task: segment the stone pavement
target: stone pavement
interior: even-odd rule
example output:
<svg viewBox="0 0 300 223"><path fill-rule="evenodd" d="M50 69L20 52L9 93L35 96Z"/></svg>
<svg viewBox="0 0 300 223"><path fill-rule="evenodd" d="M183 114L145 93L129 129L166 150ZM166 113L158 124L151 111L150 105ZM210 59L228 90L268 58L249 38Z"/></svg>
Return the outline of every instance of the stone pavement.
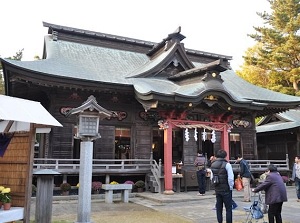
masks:
<svg viewBox="0 0 300 223"><path fill-rule="evenodd" d="M146 192L139 194L137 194L136 198L132 198L131 201L151 208L159 211L166 212L179 215L192 220L193 222L198 223L216 222L216 214L213 208L215 204L215 195L213 195L214 191L208 191L205 196L197 196L197 191L192 191L190 192L186 192L176 193L172 195L154 194ZM287 188L288 198L288 202L284 202L283 206L282 215L283 219L285 223L293 223L300 222L300 202L297 202L295 189L294 185ZM234 190L233 193L233 199L238 205L237 209L233 210L233 222L246 222L249 212L245 211L244 207L250 207L253 203L254 199L258 200L258 195L253 194L251 202L243 202L243 192ZM252 222L263 222L263 219L256 221L256 219L252 219ZM268 220L267 214L265 214L264 217L265 222L269 221ZM225 220L225 208L222 214Z"/></svg>
<svg viewBox="0 0 300 223"><path fill-rule="evenodd" d="M142 211L149 208L172 215L178 215L190 220L191 222L198 223L216 223L216 214L213 208L215 204L215 196L213 190L207 192L205 196L197 196L197 191L192 191L177 193L169 195L148 192L138 193L132 193L129 198L130 203L126 203L116 202L112 204L108 204L104 203L104 194L96 195L92 195L92 215L96 215L100 212L120 209L120 210L125 211L134 208L138 208ZM297 202L294 185L287 187L288 195L288 202L285 202L283 206L282 216L285 223L293 223L300 222L300 215L299 211L300 207L300 202ZM55 196L53 199L53 215L61 216L71 214L76 214L77 208L77 195L71 196ZM243 192L234 190L233 193L233 198L238 205L237 209L233 210L233 222L246 222L248 214L243 207L250 207L254 200L259 197L252 197L252 202L242 202L243 198ZM31 208L31 219L34 219L35 201L33 198ZM119 194L114 194L114 200L118 201L120 198ZM264 222L262 219L256 221L256 219L252 219L252 222ZM265 223L268 219L266 213L264 216ZM225 217L225 209L224 211L224 219Z"/></svg>

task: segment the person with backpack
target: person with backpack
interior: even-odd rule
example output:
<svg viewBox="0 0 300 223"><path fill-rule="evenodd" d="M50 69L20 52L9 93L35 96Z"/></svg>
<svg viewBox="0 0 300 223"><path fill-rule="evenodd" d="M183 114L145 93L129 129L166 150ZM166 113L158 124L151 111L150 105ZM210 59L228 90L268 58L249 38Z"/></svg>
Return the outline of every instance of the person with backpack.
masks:
<svg viewBox="0 0 300 223"><path fill-rule="evenodd" d="M225 204L226 214L226 223L232 223L232 193L234 182L234 176L231 164L226 160L227 154L226 150L221 149L217 151L216 155L216 159L211 164L211 170L215 178L216 175L218 179L218 183L213 186L215 186L216 202L216 211L217 219L218 223L222 223L223 221L223 207Z"/></svg>
<svg viewBox="0 0 300 223"><path fill-rule="evenodd" d="M213 154L213 156L211 156L207 163L207 167L210 168L212 163L213 162L217 159L216 158ZM238 206L236 202L232 199L232 210L235 210ZM216 204L213 208L213 210L216 210ZM215 196L215 193L214 194Z"/></svg>

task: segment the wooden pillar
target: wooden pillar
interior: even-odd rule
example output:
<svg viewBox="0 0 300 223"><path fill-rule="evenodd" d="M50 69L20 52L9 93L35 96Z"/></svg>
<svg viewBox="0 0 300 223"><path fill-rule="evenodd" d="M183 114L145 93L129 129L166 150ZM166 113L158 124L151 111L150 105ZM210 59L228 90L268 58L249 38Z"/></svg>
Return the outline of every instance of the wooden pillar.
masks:
<svg viewBox="0 0 300 223"><path fill-rule="evenodd" d="M227 152L227 156L226 159L228 160L230 159L229 156L230 155L229 150L229 137L228 133L227 129L228 130L226 125L224 125L221 135L222 135L221 144L222 148Z"/></svg>
<svg viewBox="0 0 300 223"><path fill-rule="evenodd" d="M66 183L67 181L67 179L68 175L66 174L64 174L63 177L63 183Z"/></svg>
<svg viewBox="0 0 300 223"><path fill-rule="evenodd" d="M164 176L165 184L164 182L165 187L164 194L174 194L173 188L172 171L172 125L170 121L168 127L164 129Z"/></svg>
<svg viewBox="0 0 300 223"><path fill-rule="evenodd" d="M51 223L52 215L52 211L53 191L54 179L54 175L60 174L61 173L47 169L43 169L45 170L39 170L34 174L37 175L37 185L36 204L35 217L35 221L39 223L41 222L46 223Z"/></svg>
<svg viewBox="0 0 300 223"><path fill-rule="evenodd" d="M105 176L105 184L109 184L110 182L110 176L111 175L107 174Z"/></svg>
<svg viewBox="0 0 300 223"><path fill-rule="evenodd" d="M35 141L36 129L34 124L32 123L30 124L29 141L29 147L28 160L27 171L26 169L27 175L25 191L25 195L24 214L24 218L23 222L30 222L30 208L31 204L32 184L32 180L33 168L32 168L34 160L34 149Z"/></svg>
<svg viewBox="0 0 300 223"><path fill-rule="evenodd" d="M296 131L297 135L296 150L295 151L296 153L294 154L300 154L300 149L299 151L300 147L300 134L299 129ZM295 157L289 157L293 159Z"/></svg>

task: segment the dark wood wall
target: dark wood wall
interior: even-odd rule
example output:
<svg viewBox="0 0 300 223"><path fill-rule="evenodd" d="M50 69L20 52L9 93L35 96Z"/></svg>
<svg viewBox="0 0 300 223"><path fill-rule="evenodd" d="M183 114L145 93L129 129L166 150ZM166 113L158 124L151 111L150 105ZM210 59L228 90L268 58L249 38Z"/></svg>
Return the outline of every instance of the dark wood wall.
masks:
<svg viewBox="0 0 300 223"><path fill-rule="evenodd" d="M74 133L74 128L77 120L76 116L65 117L62 113L62 109L69 108L79 107L90 95L94 95L99 105L110 111L122 112L126 112L126 117L113 117L109 119L100 120L99 132L102 137L94 141L94 158L101 159L115 159L115 127L131 128L131 152L130 157L135 158L150 158L152 139L152 129L153 125L139 117L140 112L144 110L142 106L137 102L133 96L127 93L103 93L79 91L63 90L57 89L56 91L51 92L49 100L51 101L49 108L50 113L63 125L63 128L53 128L50 138L48 151L49 157L58 158L73 158L78 156L78 152L74 147L74 141L73 137Z"/></svg>
<svg viewBox="0 0 300 223"><path fill-rule="evenodd" d="M66 117L63 113L63 109L78 107L91 95L95 95L98 104L108 110L120 112L125 112L126 116L122 118L114 117L110 119L101 120L99 130L101 138L96 140L94 144L94 157L99 159L108 158L112 159L115 158L115 127L129 128L131 130L130 155L131 158L149 158L152 150L152 138L153 128L158 128L157 120L147 120L140 117L140 113L144 111L144 107L136 101L133 91L118 89L114 91L86 91L78 89L68 89L52 87L34 87L34 95L29 86L27 95L33 96L40 93L43 97L40 98L42 104L47 105L46 109L63 125L63 128L54 127L46 141L43 149L44 155L49 158L79 158L79 150L80 144L79 140L74 140L74 127L76 124L76 116L72 116ZM232 132L241 133L241 142L242 154L247 159L253 159L258 158L256 148L256 138L255 127L252 123L249 127L233 126ZM198 150L201 149L201 144L197 145L190 136L190 142L185 142L184 133L182 135L183 147L180 152L182 155L182 161L186 164L192 164ZM220 132L216 131L216 136L217 140L213 145L214 152L221 148L221 137ZM239 114L240 119L246 118L247 120L254 121L248 114L244 117ZM202 120L200 113L198 119ZM29 97L28 99L34 99Z"/></svg>
<svg viewBox="0 0 300 223"><path fill-rule="evenodd" d="M300 133L298 128L294 129L290 129L289 131L280 131L261 133L257 135L258 151L258 156L262 159L278 159L282 160L286 158L286 154L288 154L290 169L292 168L294 161L294 157L299 154L299 145Z"/></svg>

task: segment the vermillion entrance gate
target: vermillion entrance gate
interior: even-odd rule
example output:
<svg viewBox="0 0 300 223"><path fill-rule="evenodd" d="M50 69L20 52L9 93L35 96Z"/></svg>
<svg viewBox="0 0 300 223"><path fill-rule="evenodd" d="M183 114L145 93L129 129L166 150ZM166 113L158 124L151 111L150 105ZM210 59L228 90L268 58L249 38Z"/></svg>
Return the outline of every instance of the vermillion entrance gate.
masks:
<svg viewBox="0 0 300 223"><path fill-rule="evenodd" d="M192 129L196 129L200 128L209 130L220 131L221 133L221 146L229 155L229 142L228 131L230 131L230 126L226 123L210 122L194 121L184 120L180 120L166 119L166 120L159 122L160 129L164 129L164 163L165 189L164 194L174 194L173 188L172 169L172 129L176 127L179 128ZM229 159L228 154L226 159Z"/></svg>

